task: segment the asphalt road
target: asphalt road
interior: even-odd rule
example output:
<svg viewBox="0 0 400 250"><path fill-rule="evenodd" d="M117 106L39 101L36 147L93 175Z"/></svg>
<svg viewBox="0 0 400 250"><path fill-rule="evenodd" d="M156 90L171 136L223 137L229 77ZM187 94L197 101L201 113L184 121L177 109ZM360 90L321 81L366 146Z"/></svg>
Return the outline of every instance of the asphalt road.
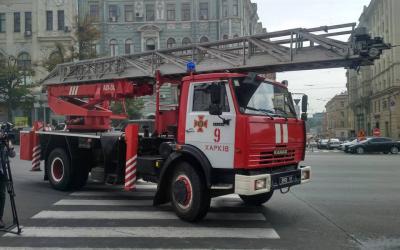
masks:
<svg viewBox="0 0 400 250"><path fill-rule="evenodd" d="M305 164L313 166L313 179L311 183L293 188L288 194L275 193L273 198L263 207L244 207L238 198L232 195L213 200L211 211L203 222L196 224L185 223L177 219L168 205L157 208L151 206L151 200L155 187L146 183L140 183L140 190L134 193L125 193L114 187L91 183L82 191L69 193L52 190L47 182L43 182L43 172L29 172L30 163L14 159L12 163L20 222L23 226L23 232L21 236L0 233L0 249L47 248L117 248L208 249L212 248L237 249L400 249L400 155L350 155L335 151L308 152ZM11 222L10 208L6 208L5 222Z"/></svg>

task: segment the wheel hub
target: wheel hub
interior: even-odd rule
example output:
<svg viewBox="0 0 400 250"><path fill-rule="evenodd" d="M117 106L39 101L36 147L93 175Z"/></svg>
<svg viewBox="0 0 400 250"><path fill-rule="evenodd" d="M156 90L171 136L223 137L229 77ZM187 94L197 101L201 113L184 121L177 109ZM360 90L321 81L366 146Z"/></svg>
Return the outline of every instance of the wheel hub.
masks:
<svg viewBox="0 0 400 250"><path fill-rule="evenodd" d="M57 158L53 160L51 167L51 173L54 180L58 182L63 178L64 170L64 168L62 160L58 158Z"/></svg>
<svg viewBox="0 0 400 250"><path fill-rule="evenodd" d="M186 177L182 176L181 176L179 177L178 177L173 186L173 192L175 200L182 206L185 207L189 205L191 201L192 197L192 191L191 187L190 182Z"/></svg>

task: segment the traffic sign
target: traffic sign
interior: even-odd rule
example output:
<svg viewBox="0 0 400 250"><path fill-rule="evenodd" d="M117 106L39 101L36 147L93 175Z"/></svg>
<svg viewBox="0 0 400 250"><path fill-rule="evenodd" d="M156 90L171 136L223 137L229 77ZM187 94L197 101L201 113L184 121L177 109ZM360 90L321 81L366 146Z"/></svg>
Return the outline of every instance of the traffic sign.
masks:
<svg viewBox="0 0 400 250"><path fill-rule="evenodd" d="M381 130L378 128L374 128L373 131L373 135L377 137L380 137L381 135Z"/></svg>

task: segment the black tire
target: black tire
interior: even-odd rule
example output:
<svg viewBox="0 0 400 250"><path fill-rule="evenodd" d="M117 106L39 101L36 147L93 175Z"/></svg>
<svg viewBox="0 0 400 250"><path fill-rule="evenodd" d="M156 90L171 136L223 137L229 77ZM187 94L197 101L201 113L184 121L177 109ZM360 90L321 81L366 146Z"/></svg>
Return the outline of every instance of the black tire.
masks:
<svg viewBox="0 0 400 250"><path fill-rule="evenodd" d="M68 190L72 187L73 181L73 176L70 158L65 151L61 148L55 148L50 154L46 162L46 170L48 177L49 181L53 188L59 190L64 191Z"/></svg>
<svg viewBox="0 0 400 250"><path fill-rule="evenodd" d="M81 159L81 162L76 164L76 166L74 169L75 173L72 186L73 186L74 189L80 189L86 185L88 179L89 169L89 162L86 160Z"/></svg>
<svg viewBox="0 0 400 250"><path fill-rule="evenodd" d="M177 216L186 221L192 222L201 220L208 212L210 205L210 193L206 185L203 175L186 162L181 162L174 171L170 186L170 193L172 206Z"/></svg>
<svg viewBox="0 0 400 250"><path fill-rule="evenodd" d="M359 148L355 148L357 149L355 150L357 154L364 154L365 152L364 148L362 147L357 147Z"/></svg>
<svg viewBox="0 0 400 250"><path fill-rule="evenodd" d="M395 146L393 146L393 148L392 146L390 150L391 154L398 154L399 152L399 148Z"/></svg>
<svg viewBox="0 0 400 250"><path fill-rule="evenodd" d="M246 205L259 206L269 201L273 195L273 191L271 191L269 192L260 194L249 196L243 195L239 195L242 200Z"/></svg>

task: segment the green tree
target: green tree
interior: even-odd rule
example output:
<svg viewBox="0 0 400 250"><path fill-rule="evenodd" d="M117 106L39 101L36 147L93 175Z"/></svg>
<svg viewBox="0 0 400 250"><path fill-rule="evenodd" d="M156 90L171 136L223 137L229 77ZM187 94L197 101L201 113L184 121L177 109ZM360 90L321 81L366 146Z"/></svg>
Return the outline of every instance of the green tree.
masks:
<svg viewBox="0 0 400 250"><path fill-rule="evenodd" d="M125 102L126 112L128 116L128 119L140 119L142 115L142 110L144 106L144 104L143 100L138 98L133 98L135 99L127 99ZM121 114L125 113L124 110L123 106L121 102L114 102L112 105L111 110L116 114Z"/></svg>
<svg viewBox="0 0 400 250"><path fill-rule="evenodd" d="M58 41L54 45L54 51L50 55L48 59L43 61L43 65L49 72L53 70L57 65L57 64L74 61L75 60L81 60L90 59L98 57L95 46L96 42L100 37L100 32L90 17L86 16L83 20L79 21L75 32L76 42L73 46L66 46Z"/></svg>
<svg viewBox="0 0 400 250"><path fill-rule="evenodd" d="M95 58L98 56L96 52L95 46L96 42L100 37L101 33L93 22L93 19L86 15L83 19L78 22L78 28L76 29L75 36L77 37L78 45L79 50L76 58L80 60Z"/></svg>
<svg viewBox="0 0 400 250"><path fill-rule="evenodd" d="M8 120L13 122L12 111L20 107L27 116L28 116L34 101L34 99L30 92L28 88L24 83L24 78L33 74L31 70L24 69L23 71L18 67L17 60L13 57L8 57L10 58L5 58L0 61L0 98L1 102L5 103L7 108Z"/></svg>

